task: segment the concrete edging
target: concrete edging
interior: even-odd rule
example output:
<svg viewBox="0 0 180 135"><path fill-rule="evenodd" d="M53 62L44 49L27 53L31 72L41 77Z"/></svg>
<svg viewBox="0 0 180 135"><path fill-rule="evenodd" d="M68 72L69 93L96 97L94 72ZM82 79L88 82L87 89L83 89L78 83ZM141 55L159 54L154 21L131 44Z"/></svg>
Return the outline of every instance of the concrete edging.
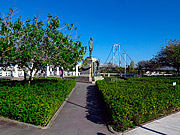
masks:
<svg viewBox="0 0 180 135"><path fill-rule="evenodd" d="M32 127L40 129L46 129L50 127L53 123L55 119L56 119L58 115L61 111L68 100L74 91L76 87L77 86L75 86L64 101L56 112L53 116L49 122L45 127L33 125L33 124L22 122L16 121L18 120L13 120L8 118L0 117L0 121L1 120L14 123L27 126L30 127Z"/></svg>
<svg viewBox="0 0 180 135"><path fill-rule="evenodd" d="M115 130L111 127L113 126L107 125L108 130L115 135L123 135L123 133L121 132L113 131Z"/></svg>
<svg viewBox="0 0 180 135"><path fill-rule="evenodd" d="M158 118L148 121L144 123L140 124L142 126L152 124L150 123L156 122L161 119L162 119L171 115L173 115L180 112L180 110L178 111L176 111L166 115L158 117ZM134 128L133 128L126 130L122 132L118 132L113 129L111 125L107 125L108 130L114 134L117 135L122 135L128 132L136 129L137 128L141 126L135 126Z"/></svg>

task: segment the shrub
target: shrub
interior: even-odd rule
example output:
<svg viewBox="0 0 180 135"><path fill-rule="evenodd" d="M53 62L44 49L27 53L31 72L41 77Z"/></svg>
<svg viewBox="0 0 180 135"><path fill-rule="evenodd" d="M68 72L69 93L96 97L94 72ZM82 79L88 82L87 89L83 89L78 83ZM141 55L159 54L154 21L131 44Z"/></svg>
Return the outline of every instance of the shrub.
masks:
<svg viewBox="0 0 180 135"><path fill-rule="evenodd" d="M127 80L123 81L119 81L113 82L104 80L98 81L97 82L97 86L108 109L109 114L111 119L111 123L114 128L114 129L118 130L123 131L127 129L143 123L169 113L179 110L180 104L180 84L179 77L144 77L139 79L135 78L130 78ZM176 81L178 86L174 87L172 86L172 82L173 82Z"/></svg>
<svg viewBox="0 0 180 135"><path fill-rule="evenodd" d="M31 123L31 124L45 126L63 102L71 91L75 86L76 82L73 80L68 80L52 78L49 78L45 79L34 79L31 84L31 86L20 81L12 81L0 80L0 116L7 117L11 119L17 120L22 122Z"/></svg>

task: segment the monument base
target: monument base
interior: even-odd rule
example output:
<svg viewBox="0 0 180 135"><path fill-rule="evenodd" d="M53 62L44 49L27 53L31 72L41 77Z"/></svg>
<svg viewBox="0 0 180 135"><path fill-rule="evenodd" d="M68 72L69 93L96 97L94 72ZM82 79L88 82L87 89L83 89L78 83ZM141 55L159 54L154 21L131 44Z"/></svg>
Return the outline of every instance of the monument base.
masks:
<svg viewBox="0 0 180 135"><path fill-rule="evenodd" d="M94 77L94 80L95 82L99 80L103 80L104 78L101 76L98 76Z"/></svg>
<svg viewBox="0 0 180 135"><path fill-rule="evenodd" d="M92 83L98 81L96 80L100 80L104 79L103 77L99 76L94 76L95 69L93 68L95 68L93 64L94 63L98 60L97 59L93 57L87 57L83 63L84 66L82 67L82 71L80 76L77 78L76 79L77 82L83 82Z"/></svg>
<svg viewBox="0 0 180 135"><path fill-rule="evenodd" d="M84 66L82 67L82 71L80 76L76 79L76 81L81 82L90 82L90 84L93 80L93 62L97 61L96 60L96 58L92 57L87 57L83 63Z"/></svg>
<svg viewBox="0 0 180 135"><path fill-rule="evenodd" d="M92 78L90 77L82 76L78 76L80 77L76 78L76 81L79 82L92 83Z"/></svg>

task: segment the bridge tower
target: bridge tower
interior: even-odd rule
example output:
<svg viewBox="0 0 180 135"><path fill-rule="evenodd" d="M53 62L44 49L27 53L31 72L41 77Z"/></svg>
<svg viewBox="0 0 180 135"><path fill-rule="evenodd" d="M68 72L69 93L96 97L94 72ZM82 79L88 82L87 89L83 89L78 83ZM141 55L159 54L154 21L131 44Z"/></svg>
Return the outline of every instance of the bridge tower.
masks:
<svg viewBox="0 0 180 135"><path fill-rule="evenodd" d="M112 61L113 65L119 65L117 66L121 67L121 56L120 52L121 54L120 49L120 44L114 44L113 47L113 57Z"/></svg>

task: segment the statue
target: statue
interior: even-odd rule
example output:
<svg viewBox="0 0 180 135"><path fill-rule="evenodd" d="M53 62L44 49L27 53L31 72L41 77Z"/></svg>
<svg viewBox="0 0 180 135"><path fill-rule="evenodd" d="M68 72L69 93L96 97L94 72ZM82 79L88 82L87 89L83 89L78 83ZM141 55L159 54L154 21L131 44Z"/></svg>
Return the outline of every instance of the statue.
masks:
<svg viewBox="0 0 180 135"><path fill-rule="evenodd" d="M96 62L97 64L97 71L99 71L100 67L100 60L98 58Z"/></svg>
<svg viewBox="0 0 180 135"><path fill-rule="evenodd" d="M94 63L93 61L93 70L94 76L100 76L99 69L100 71L100 62L98 58Z"/></svg>
<svg viewBox="0 0 180 135"><path fill-rule="evenodd" d="M89 46L90 56L91 57L93 49L93 38L91 37L89 42Z"/></svg>

